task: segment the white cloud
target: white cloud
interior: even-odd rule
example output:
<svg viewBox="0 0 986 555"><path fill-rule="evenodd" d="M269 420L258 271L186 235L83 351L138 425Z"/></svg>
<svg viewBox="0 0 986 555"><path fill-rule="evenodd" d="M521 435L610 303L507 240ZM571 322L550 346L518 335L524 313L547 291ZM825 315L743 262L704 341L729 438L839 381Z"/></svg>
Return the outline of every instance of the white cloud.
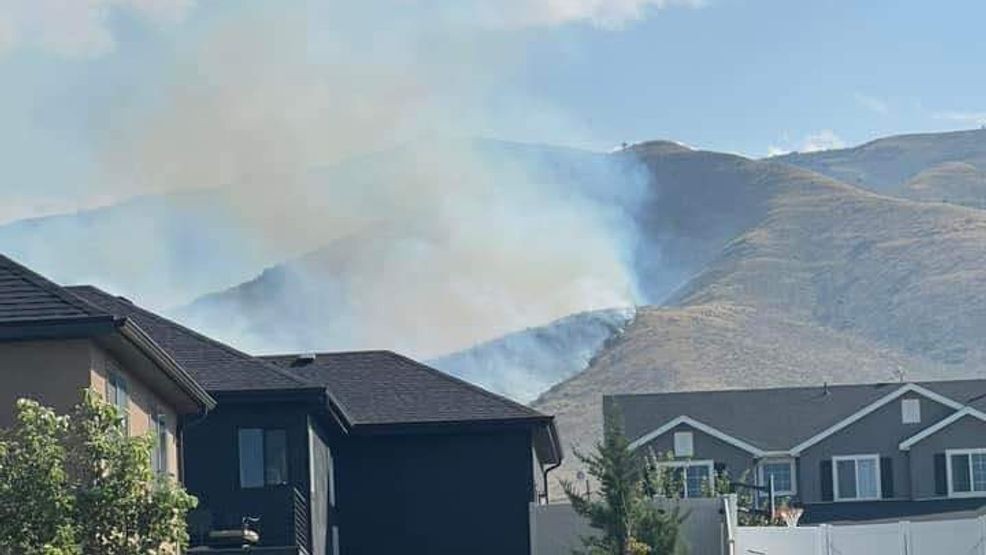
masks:
<svg viewBox="0 0 986 555"><path fill-rule="evenodd" d="M800 150L804 152L815 152L819 151L837 149L845 147L845 142L831 130L827 129L806 137Z"/></svg>
<svg viewBox="0 0 986 555"><path fill-rule="evenodd" d="M767 149L767 157L781 156L793 152L815 152L843 148L846 146L846 142L831 129L825 129L805 136L800 142L792 142L787 134L783 136L780 144L769 145Z"/></svg>
<svg viewBox="0 0 986 555"><path fill-rule="evenodd" d="M0 0L0 54L22 47L40 49L60 56L86 58L98 56L114 49L115 41L110 21L115 13L126 13L157 23L179 22L194 4L196 0Z"/></svg>
<svg viewBox="0 0 986 555"><path fill-rule="evenodd" d="M606 28L619 27L628 22L645 18L649 11L675 7L697 7L704 3L700 0L475 0L473 8L475 13L486 15L489 22L508 27L545 26L579 22L584 22Z"/></svg>
<svg viewBox="0 0 986 555"><path fill-rule="evenodd" d="M860 93L856 93L854 96L856 102L865 108L873 112L880 114L887 114L889 111L889 104L886 100L873 96Z"/></svg>
<svg viewBox="0 0 986 555"><path fill-rule="evenodd" d="M0 0L0 55L18 48L33 48L71 58L92 58L114 50L116 43L110 19L116 14L123 13L159 24L180 21L196 4L197 0ZM435 17L448 23L498 28L518 28L560 25L570 23L586 23L603 28L618 28L631 21L645 18L651 11L674 7L699 7L705 0L442 0L410 0L404 7L419 17ZM394 6L384 2L374 2L383 13L392 10Z"/></svg>
<svg viewBox="0 0 986 555"><path fill-rule="evenodd" d="M959 122L969 125L981 126L986 125L986 112L947 111L935 114L937 119Z"/></svg>

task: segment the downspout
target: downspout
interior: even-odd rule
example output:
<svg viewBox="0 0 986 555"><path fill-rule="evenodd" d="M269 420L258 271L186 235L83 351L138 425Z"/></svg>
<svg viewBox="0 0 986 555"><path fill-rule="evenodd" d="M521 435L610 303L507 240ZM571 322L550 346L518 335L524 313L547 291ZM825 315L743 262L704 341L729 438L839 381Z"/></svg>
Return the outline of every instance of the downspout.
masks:
<svg viewBox="0 0 986 555"><path fill-rule="evenodd" d="M544 488L544 497L545 505L549 504L549 495L548 474L554 470L561 466L562 462L557 462L559 463L542 468L542 473Z"/></svg>
<svg viewBox="0 0 986 555"><path fill-rule="evenodd" d="M194 427L202 423L209 414L209 409L205 408L194 418L186 423L185 419L179 419L178 425L176 430L178 449L178 467L177 472L179 482L184 485L185 454L184 437L184 433L185 429Z"/></svg>

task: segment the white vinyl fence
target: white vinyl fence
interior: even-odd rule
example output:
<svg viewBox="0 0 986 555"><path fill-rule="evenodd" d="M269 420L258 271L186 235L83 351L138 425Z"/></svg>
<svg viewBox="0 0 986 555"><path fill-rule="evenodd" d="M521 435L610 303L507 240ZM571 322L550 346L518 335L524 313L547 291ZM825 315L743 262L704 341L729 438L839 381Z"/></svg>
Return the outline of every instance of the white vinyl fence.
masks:
<svg viewBox="0 0 986 555"><path fill-rule="evenodd" d="M736 537L736 555L986 555L986 517L964 519L851 525L823 525L812 527L785 528L777 527L738 527Z"/></svg>
<svg viewBox="0 0 986 555"><path fill-rule="evenodd" d="M727 524L727 514L735 521L735 495L716 498L702 498L673 500L655 500L655 504L663 508L670 508L677 505L683 513L688 515L683 524L681 532L689 555L721 555L728 552L729 531ZM531 541L532 555L571 555L573 550L582 548L581 538L593 533L587 522L565 502L546 505L532 504L530 508L531 524Z"/></svg>

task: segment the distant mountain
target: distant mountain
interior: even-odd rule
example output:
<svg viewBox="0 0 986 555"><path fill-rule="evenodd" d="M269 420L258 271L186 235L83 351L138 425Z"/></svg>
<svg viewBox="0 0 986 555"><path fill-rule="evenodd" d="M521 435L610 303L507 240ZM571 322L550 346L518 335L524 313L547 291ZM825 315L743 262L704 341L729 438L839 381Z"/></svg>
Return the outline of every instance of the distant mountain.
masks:
<svg viewBox="0 0 986 555"><path fill-rule="evenodd" d="M955 132L902 135L878 139L856 147L807 153L793 153L772 159L812 170L850 184L884 194L926 201L945 202L981 208L986 206L986 181L983 173L986 169L986 130L979 129Z"/></svg>
<svg viewBox="0 0 986 555"><path fill-rule="evenodd" d="M553 385L584 370L603 346L621 334L633 317L634 309L611 309L574 314L546 325L515 332L461 351L428 361L430 365L451 374L522 402L529 402Z"/></svg>
<svg viewBox="0 0 986 555"><path fill-rule="evenodd" d="M603 211L615 214L620 230L626 237L628 263L643 303L660 303L707 265L729 241L766 217L770 199L778 190L790 186L791 173L785 166L765 164L733 155L692 150L675 143L660 141L639 144L611 154L497 142L479 143L488 164L497 167L523 166L533 183L557 183L560 188L590 199ZM385 320L389 339L362 336L357 325L367 319L366 302L353 292L382 275L380 268L391 260L407 260L402 253L411 248L418 252L410 262L419 266L436 249L448 249L446 236L435 236L417 226L379 223L330 242L304 256L270 268L241 285L206 295L176 312L183 320L243 347L263 351L298 349L389 346L398 348L414 342L415 334L448 335L451 331L427 327L423 318L393 310L374 314ZM400 179L403 152L390 152L357 159L336 170L339 175L352 175L359 186L371 188ZM420 287L420 282L409 278L401 286ZM411 268L392 268L388 272L416 272ZM407 295L401 291L396 302L406 302ZM529 218L532 214L516 214L517 218ZM394 298L382 306L394 306ZM541 261L531 260L535 269Z"/></svg>
<svg viewBox="0 0 986 555"><path fill-rule="evenodd" d="M497 178L454 165L437 150L425 158L408 149L374 153L313 174L313 183L344 183L383 191L351 211L363 219L345 235L304 237L313 246L306 256L282 255L257 266L268 270L244 272L241 253L218 252L238 231L211 227L216 209L194 199L186 208L132 209L129 217L78 216L0 228L0 247L22 253L29 264L69 251L67 267L83 276L102 275L146 285L162 278L137 275L189 264L188 289L215 282L214 291L177 310L180 317L207 332L254 351L383 347L400 349L438 339L457 346L423 356L446 371L524 400L537 396L532 406L557 415L564 441L586 447L599 436L602 394L634 392L982 376L986 365L986 209L986 130L888 137L852 148L755 160L734 155L696 150L668 141L645 142L609 154L489 141L475 143ZM439 269L450 280L433 281L433 265L462 246L457 237L511 235L519 239L509 247L524 250L538 234L518 231L531 221L551 216L535 196L494 226L434 230L429 224L437 205L459 222L508 205L496 204L503 187L514 193L543 185L579 200L576 216L605 216L603 229L620 239L618 255L631 273L640 307L634 312L584 310L546 325L519 306L504 307L496 285L517 275L541 279L533 301L567 284L565 272L540 274L549 265L541 256L528 256L479 290L465 289L459 275L474 276L511 260L496 243L465 249L461 262ZM456 183L492 179L480 208L469 213L446 197L456 188L418 196L451 171ZM469 315L494 313L497 321L465 330L448 307L454 294L476 300ZM586 248L594 235L569 225L560 247ZM388 295L354 295L367 280L396 280ZM135 254L131 269L108 271L102 266L122 252ZM184 218L183 225L159 227L138 221L141 213L164 219ZM386 203L408 204L412 218L393 222ZM597 281L578 290L590 300L605 284ZM528 182L514 183L509 170L519 166ZM202 229L207 241L183 246ZM368 339L364 325L369 320L380 326ZM575 471L571 457L558 475ZM421 303L407 304L411 293L419 294ZM220 283L240 271L243 279ZM167 270L166 281L183 279Z"/></svg>
<svg viewBox="0 0 986 555"><path fill-rule="evenodd" d="M661 307L643 307L625 332L598 353L589 369L549 389L533 406L558 415L562 436L585 447L599 435L601 395L609 393L794 385L982 376L986 367L986 347L981 338L986 316L986 212L942 204L928 204L876 195L806 170L769 161L756 162L764 175L784 174L764 201L768 207L761 220L731 240L719 254ZM575 470L569 465L559 475Z"/></svg>
<svg viewBox="0 0 986 555"><path fill-rule="evenodd" d="M61 282L98 284L122 295L138 297L145 303L160 309L183 303L205 291L221 288L244 280L266 264L271 264L274 253L246 243L247 226L232 213L221 192L214 189L139 197L106 207L13 222L0 226L0 251Z"/></svg>

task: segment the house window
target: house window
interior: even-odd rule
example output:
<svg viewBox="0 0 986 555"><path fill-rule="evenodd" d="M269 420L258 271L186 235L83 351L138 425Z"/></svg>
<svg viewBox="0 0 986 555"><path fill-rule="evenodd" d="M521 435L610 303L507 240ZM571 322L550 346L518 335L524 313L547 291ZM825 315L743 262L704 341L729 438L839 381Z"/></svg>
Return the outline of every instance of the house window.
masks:
<svg viewBox="0 0 986 555"><path fill-rule="evenodd" d="M166 415L157 410L152 410L148 417L149 419L149 428L153 440L152 463L152 468L156 474L165 474L169 471L168 466L168 447L169 441Z"/></svg>
<svg viewBox="0 0 986 555"><path fill-rule="evenodd" d="M676 483L682 483L682 488L681 494L683 498L704 497L714 494L714 485L713 481L714 471L713 461L709 460L701 461L679 461L663 462L658 464L658 469L669 469L671 479Z"/></svg>
<svg viewBox="0 0 986 555"><path fill-rule="evenodd" d="M907 424L912 424L921 423L920 399L904 399L901 401L902 423Z"/></svg>
<svg viewBox="0 0 986 555"><path fill-rule="evenodd" d="M946 450L948 464L947 469L949 496L956 497L966 497L986 495L986 449L966 449L962 450Z"/></svg>
<svg viewBox="0 0 986 555"><path fill-rule="evenodd" d="M282 429L270 429L246 428L238 430L238 443L240 484L242 488L250 488L286 484L288 480L287 445L286 431Z"/></svg>
<svg viewBox="0 0 986 555"><path fill-rule="evenodd" d="M116 407L118 414L121 418L124 432L129 434L129 388L127 380L119 372L109 372L107 376L105 397L107 402Z"/></svg>
<svg viewBox="0 0 986 555"><path fill-rule="evenodd" d="M694 455L693 442L693 436L692 432L676 432L674 435L674 452L676 457L690 457Z"/></svg>
<svg viewBox="0 0 986 555"><path fill-rule="evenodd" d="M761 485L769 487L771 478L773 478L775 495L793 495L796 493L795 472L795 463L793 459L783 459L779 460L768 460L761 462L759 466Z"/></svg>
<svg viewBox="0 0 986 555"><path fill-rule="evenodd" d="M880 480L880 461L878 455L833 456L833 482L835 486L835 500L860 500L879 499L881 495Z"/></svg>

